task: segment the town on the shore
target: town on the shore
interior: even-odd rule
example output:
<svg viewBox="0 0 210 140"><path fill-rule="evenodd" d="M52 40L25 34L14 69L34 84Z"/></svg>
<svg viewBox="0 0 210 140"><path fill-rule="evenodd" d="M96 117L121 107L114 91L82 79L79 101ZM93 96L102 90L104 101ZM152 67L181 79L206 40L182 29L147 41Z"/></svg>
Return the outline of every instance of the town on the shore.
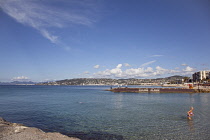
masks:
<svg viewBox="0 0 210 140"><path fill-rule="evenodd" d="M120 79L102 78L83 78L69 79L61 80L50 82L37 83L37 85L110 85L114 86L131 85L143 85L147 86L151 85L156 86L189 86L189 84L193 85L197 86L196 85L200 84L200 85L204 84L206 85L210 85L210 71L198 71L200 72L195 72L191 77L181 76L175 75L177 76L172 76L164 78L148 79L137 79L133 78L127 79Z"/></svg>
<svg viewBox="0 0 210 140"><path fill-rule="evenodd" d="M39 82L37 83L29 81L28 82L26 81L23 82L19 81L15 81L7 83L3 82L0 82L0 85L79 85L83 86L88 85L103 85L120 86L135 85L154 86L189 86L190 83L192 86L196 86L200 85L200 87L203 85L210 87L210 70L208 71L200 71L196 72L189 77L187 76L181 76L177 75L164 78L148 79L138 79L134 78L124 79L101 78L78 78L61 80L44 82Z"/></svg>

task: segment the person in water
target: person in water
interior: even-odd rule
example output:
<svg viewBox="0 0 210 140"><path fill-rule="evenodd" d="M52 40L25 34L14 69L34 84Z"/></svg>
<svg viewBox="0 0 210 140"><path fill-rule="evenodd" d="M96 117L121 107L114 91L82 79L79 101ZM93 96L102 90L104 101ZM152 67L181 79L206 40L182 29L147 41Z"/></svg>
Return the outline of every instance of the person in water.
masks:
<svg viewBox="0 0 210 140"><path fill-rule="evenodd" d="M194 108L192 106L191 108L187 113L188 119L192 120L191 119L191 118L194 114L193 113Z"/></svg>

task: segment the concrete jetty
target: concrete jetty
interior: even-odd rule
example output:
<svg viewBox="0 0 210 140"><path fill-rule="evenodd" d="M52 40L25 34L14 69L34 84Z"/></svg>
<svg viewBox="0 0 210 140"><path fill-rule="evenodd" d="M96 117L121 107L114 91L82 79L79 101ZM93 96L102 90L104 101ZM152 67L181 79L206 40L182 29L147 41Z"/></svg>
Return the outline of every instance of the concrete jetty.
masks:
<svg viewBox="0 0 210 140"><path fill-rule="evenodd" d="M210 89L197 89L181 88L135 88L121 87L117 87L119 88L114 88L108 89L105 91L120 92L136 93L210 93Z"/></svg>

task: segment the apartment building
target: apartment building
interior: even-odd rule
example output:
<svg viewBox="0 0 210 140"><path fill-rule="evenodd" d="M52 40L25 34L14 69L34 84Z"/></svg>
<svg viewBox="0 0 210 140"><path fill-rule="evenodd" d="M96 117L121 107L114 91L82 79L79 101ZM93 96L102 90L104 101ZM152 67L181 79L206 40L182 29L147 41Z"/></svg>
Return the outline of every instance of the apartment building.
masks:
<svg viewBox="0 0 210 140"><path fill-rule="evenodd" d="M206 79L210 79L210 71L198 71L200 72L196 72L192 75L193 79L193 82L201 82L201 81Z"/></svg>

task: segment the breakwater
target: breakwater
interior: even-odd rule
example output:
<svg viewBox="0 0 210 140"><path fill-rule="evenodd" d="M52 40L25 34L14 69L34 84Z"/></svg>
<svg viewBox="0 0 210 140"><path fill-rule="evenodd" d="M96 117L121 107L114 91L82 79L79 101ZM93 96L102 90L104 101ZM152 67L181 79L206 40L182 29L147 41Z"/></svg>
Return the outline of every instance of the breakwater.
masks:
<svg viewBox="0 0 210 140"><path fill-rule="evenodd" d="M133 88L121 87L117 87L119 88L114 88L108 89L105 91L119 92L123 92L138 93L210 93L210 89L196 89L180 88Z"/></svg>

